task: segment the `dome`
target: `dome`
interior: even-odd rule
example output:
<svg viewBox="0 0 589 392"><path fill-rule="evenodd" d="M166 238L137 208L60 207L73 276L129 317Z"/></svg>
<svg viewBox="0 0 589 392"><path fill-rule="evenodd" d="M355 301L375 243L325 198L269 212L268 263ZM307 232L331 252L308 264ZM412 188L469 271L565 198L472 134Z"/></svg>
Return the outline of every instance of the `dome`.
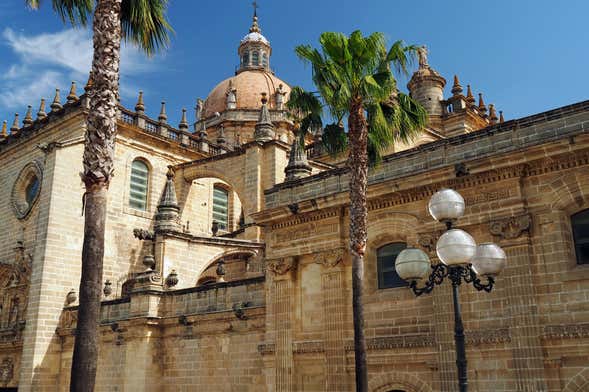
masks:
<svg viewBox="0 0 589 392"><path fill-rule="evenodd" d="M236 109L251 109L258 110L261 106L261 93L266 93L269 100L269 105L270 109L276 109L276 91L285 95L284 103L286 101L291 89L289 85L269 72L264 70L244 70L236 75L221 82L211 91L206 100L204 116L207 118L211 116L216 112L224 112L227 108L227 95L230 90L235 89L236 101Z"/></svg>
<svg viewBox="0 0 589 392"><path fill-rule="evenodd" d="M241 44L248 42L261 42L267 45L269 45L269 41L261 34L258 32L251 32L244 36L245 37L241 40Z"/></svg>

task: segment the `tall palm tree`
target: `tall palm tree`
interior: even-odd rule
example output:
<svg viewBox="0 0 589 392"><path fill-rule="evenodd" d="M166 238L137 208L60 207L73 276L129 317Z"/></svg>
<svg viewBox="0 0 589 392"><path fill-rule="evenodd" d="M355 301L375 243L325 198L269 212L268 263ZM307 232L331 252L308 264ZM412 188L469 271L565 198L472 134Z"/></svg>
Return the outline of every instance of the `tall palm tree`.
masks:
<svg viewBox="0 0 589 392"><path fill-rule="evenodd" d="M397 140L408 141L425 126L427 119L426 111L412 98L397 91L397 83L391 67L398 73L407 74L409 65L417 52L417 47L404 45L401 41L397 41L387 50L383 33L375 33L364 37L360 31L354 31L349 37L340 33L328 32L322 33L319 40L321 51L308 45L298 46L295 50L298 56L312 66L314 83L335 121L326 127L324 141L328 150L336 152L346 148L349 152L347 163L350 174L349 184L350 200L350 249L352 257L352 277L356 391L367 391L366 343L364 334L363 295L364 260L367 237L367 207L366 198L368 167L370 162L377 162L387 147ZM347 116L348 131L346 136L342 123Z"/></svg>
<svg viewBox="0 0 589 392"><path fill-rule="evenodd" d="M93 391L97 372L98 332L102 283L107 190L113 174L119 82L120 46L123 38L132 42L149 54L168 45L171 28L166 18L167 0L52 0L53 7L63 20L76 25L86 25L89 15L94 11L93 26L93 39L94 51L92 63L90 88L88 92L90 106L87 118L87 129L84 146L82 179L85 185L85 220L77 329L72 363L70 391ZM25 0L32 9L39 8L40 0Z"/></svg>

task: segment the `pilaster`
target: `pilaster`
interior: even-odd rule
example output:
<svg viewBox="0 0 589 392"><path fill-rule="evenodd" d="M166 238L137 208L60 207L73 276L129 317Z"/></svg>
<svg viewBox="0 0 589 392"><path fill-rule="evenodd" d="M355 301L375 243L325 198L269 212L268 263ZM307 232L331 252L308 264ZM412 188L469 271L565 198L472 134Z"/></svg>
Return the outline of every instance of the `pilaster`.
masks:
<svg viewBox="0 0 589 392"><path fill-rule="evenodd" d="M321 274L321 287L323 295L324 333L325 367L326 371L325 380L325 391L339 392L347 390L349 387L346 382L348 378L346 370L345 333L347 326L345 322L346 304L344 296L345 272L343 260L344 256L343 248L337 248L314 254L314 262L322 265Z"/></svg>
<svg viewBox="0 0 589 392"><path fill-rule="evenodd" d="M293 294L293 282L295 278L297 260L293 257L287 257L278 259L270 260L267 263L268 271L274 274L274 298L272 298L275 332L275 392L290 392L294 391L294 362L292 349L293 341L293 314L292 310L294 303L292 296Z"/></svg>

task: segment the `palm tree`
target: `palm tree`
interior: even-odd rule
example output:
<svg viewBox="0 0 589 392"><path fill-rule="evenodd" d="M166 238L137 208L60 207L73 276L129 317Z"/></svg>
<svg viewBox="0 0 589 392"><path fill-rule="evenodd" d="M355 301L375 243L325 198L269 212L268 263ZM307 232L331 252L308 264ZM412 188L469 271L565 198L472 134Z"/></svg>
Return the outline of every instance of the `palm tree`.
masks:
<svg viewBox="0 0 589 392"><path fill-rule="evenodd" d="M52 0L53 7L63 20L76 25L86 25L89 15L93 10L93 35L94 53L92 62L91 81L88 93L90 106L87 118L87 129L84 148L82 178L86 188L85 197L85 219L77 328L72 364L70 391L93 391L97 369L98 331L102 282L107 190L113 174L117 113L119 97L119 72L121 39L126 38L149 54L168 45L171 28L166 18L167 0L81 0ZM40 6L40 0L25 0L29 7L36 9Z"/></svg>
<svg viewBox="0 0 589 392"><path fill-rule="evenodd" d="M401 41L397 41L387 50L383 33L375 33L364 37L360 31L354 31L349 37L340 33L328 32L322 33L319 40L321 51L307 45L298 46L295 50L298 56L312 66L314 84L335 122L326 127L323 140L327 150L337 152L345 148L349 151L347 164L350 174L349 182L350 202L350 250L352 257L353 306L356 391L367 391L366 343L364 335L363 294L364 260L367 237L367 211L366 194L369 163L378 161L387 147L397 140L408 141L425 126L427 119L426 111L412 98L397 91L397 83L391 67L398 73L407 74L409 65L417 53L417 47L404 45ZM348 134L344 132L343 121L347 115Z"/></svg>

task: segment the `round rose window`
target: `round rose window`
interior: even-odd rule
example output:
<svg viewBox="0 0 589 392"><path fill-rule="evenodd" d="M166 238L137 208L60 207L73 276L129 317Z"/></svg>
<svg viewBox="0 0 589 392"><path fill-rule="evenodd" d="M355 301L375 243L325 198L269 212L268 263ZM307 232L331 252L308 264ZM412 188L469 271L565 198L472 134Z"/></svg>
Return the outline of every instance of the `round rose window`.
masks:
<svg viewBox="0 0 589 392"><path fill-rule="evenodd" d="M14 184L12 192L12 205L16 215L20 219L26 218L32 209L39 197L42 179L42 166L37 162L31 162L22 169Z"/></svg>

